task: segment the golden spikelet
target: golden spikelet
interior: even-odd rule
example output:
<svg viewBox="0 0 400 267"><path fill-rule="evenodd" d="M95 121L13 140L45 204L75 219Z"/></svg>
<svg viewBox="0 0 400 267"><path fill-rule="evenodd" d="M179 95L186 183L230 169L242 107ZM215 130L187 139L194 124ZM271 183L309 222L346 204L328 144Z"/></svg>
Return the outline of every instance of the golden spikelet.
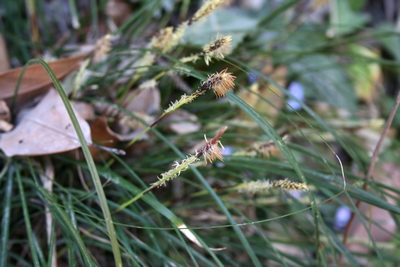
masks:
<svg viewBox="0 0 400 267"><path fill-rule="evenodd" d="M222 58L230 52L231 48L231 43L232 37L230 36L223 36L214 41L213 41L209 44L203 47L202 53L204 56L204 58L207 66L209 63L210 62L212 57L218 58Z"/></svg>
<svg viewBox="0 0 400 267"><path fill-rule="evenodd" d="M237 78L231 74L233 73L227 73L227 68L219 73L218 72L210 75L209 74L208 78L203 84L207 85L210 88L212 88L217 98L219 98L225 96L228 91L234 87L234 79Z"/></svg>
<svg viewBox="0 0 400 267"><path fill-rule="evenodd" d="M283 180L279 180L273 181L271 183L272 187L276 187L288 190L307 190L310 188L304 183L291 181L287 178Z"/></svg>
<svg viewBox="0 0 400 267"><path fill-rule="evenodd" d="M168 27L161 29L151 40L150 45L149 43L149 48L162 50L163 48L169 41L172 37L173 31L173 27Z"/></svg>
<svg viewBox="0 0 400 267"><path fill-rule="evenodd" d="M287 178L283 180L268 181L270 180L264 181L252 181L243 183L236 186L235 187L239 192L243 193L248 193L252 194L265 191L271 188L279 188L290 191L291 190L309 190L309 187L304 183L291 181Z"/></svg>
<svg viewBox="0 0 400 267"><path fill-rule="evenodd" d="M190 25L194 22L195 22L206 16L216 9L216 8L224 2L224 0L207 0L203 5L194 15L191 19L190 18L189 25Z"/></svg>
<svg viewBox="0 0 400 267"><path fill-rule="evenodd" d="M188 21L181 23L170 36L170 38L165 41L164 45L161 50L163 53L167 53L168 52L178 44L180 40L183 36L188 26Z"/></svg>
<svg viewBox="0 0 400 267"><path fill-rule="evenodd" d="M96 63L101 61L108 53L111 49L111 39L112 35L111 34L107 34L98 40L95 45L94 52L93 61Z"/></svg>

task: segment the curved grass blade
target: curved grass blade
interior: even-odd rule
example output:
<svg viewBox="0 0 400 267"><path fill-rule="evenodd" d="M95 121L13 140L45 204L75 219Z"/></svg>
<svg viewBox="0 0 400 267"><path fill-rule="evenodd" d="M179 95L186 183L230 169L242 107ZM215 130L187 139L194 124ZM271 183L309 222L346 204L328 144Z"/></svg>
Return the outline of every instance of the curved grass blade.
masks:
<svg viewBox="0 0 400 267"><path fill-rule="evenodd" d="M66 95L59 81L56 77L47 63L41 59L31 59L26 65L34 63L38 63L42 65L45 69L48 74L61 97L81 144L82 149L96 189L106 223L107 228L110 239L114 257L115 263L117 267L122 267L122 263L121 256L117 239L111 216L104 191L99 177L96 168L94 161L92 157L77 119ZM22 71L20 78L24 72Z"/></svg>

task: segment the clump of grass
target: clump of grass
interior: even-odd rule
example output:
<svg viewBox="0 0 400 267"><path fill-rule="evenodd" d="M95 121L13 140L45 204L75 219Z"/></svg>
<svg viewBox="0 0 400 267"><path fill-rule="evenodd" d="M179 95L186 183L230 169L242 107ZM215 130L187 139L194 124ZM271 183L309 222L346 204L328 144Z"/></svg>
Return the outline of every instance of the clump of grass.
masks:
<svg viewBox="0 0 400 267"><path fill-rule="evenodd" d="M386 257L386 253L394 254L396 241L374 242L374 231L368 229L368 237L361 243L370 244L367 251L356 254L347 249L355 216L364 222L368 215L359 213L359 204L364 201L394 214L400 213L400 209L394 204L400 197L384 180L377 182L372 177L382 177L381 173L373 171L376 162L381 170L388 166L386 151L396 152L395 144L378 156L400 101L396 101L384 131L371 159L362 145L354 145L360 138L355 133L369 127L352 124L359 119L358 112L332 108L336 102L350 104L352 90L344 63L354 60L354 54L345 54L349 43L364 43L355 32L346 33L337 39L326 39L325 32L329 25L311 23L309 13L297 13L304 7L289 0L269 14L265 9L251 19L258 19L258 26L230 32L220 20L224 15L213 16L214 10L225 2L220 0L206 1L190 18L178 20L175 27L165 25L169 15L159 1L134 2L136 12L120 30L105 35L97 41L92 57L84 61L74 80L71 96L73 100L102 101L110 126L117 121L134 130L146 127L141 135L151 130L148 139L138 142L140 136L120 146L127 147L127 155L88 164L75 157L60 155L50 157L57 174L54 180L54 192L49 193L39 180L31 180L39 174L46 179L43 173L24 158L6 159L0 177L7 176L2 188L4 194L0 257L0 265L19 265L32 262L37 266L47 266L56 258L71 265L107 265L112 252L117 265L136 266L213 266L252 265L306 266L343 265L342 256L353 266L361 265L358 255L377 265L396 264L396 256ZM151 124L149 114L130 112L118 106L133 99L142 92L156 85L160 88L163 103L166 107ZM181 108L197 115L200 130L184 135L172 133L161 121ZM218 29L210 43L196 48L180 44L190 26L200 26L207 17ZM342 233L333 224L335 217L334 210L340 205L348 205L353 212L352 220L347 224L342 243L337 235ZM188 89L182 96L174 91L168 80L170 73L178 76ZM45 209L53 214L53 223L45 230L48 236L57 236L57 240L41 236ZM285 88L293 80L303 85L305 98L301 99ZM231 91L234 87L248 91L258 103L245 102ZM229 125L229 132L225 126L211 139L199 145L200 133L213 131L223 125ZM189 1L180 1L173 12L180 8L180 19L189 9ZM288 140L274 129L293 128L297 130ZM365 57L367 63L394 65L387 59ZM153 17L155 13L163 15L161 29L154 28ZM116 211L112 216L99 213L99 203ZM274 68L284 69L284 77L276 78L272 75ZM15 44L25 56L29 55L26 44ZM286 107L286 98L297 101L298 107ZM103 184L98 176L91 185L89 169L96 177L96 172L104 179ZM337 181L346 175L349 179L347 188ZM354 107L365 112L365 105L359 100ZM372 215L364 226L375 226L375 219ZM20 197L12 198L16 180ZM144 43L137 51L126 45ZM339 156L345 154L347 158L343 169ZM98 30L94 8L93 31ZM124 98L133 88L138 88L129 99ZM79 168L80 185L75 176L75 168ZM352 3L351 15L357 16L358 12ZM237 40L238 32L245 34L243 41ZM206 94L212 89L218 101ZM48 164L48 159L37 158L37 162ZM307 6L307 12L323 4ZM278 114L273 120L266 120L271 113ZM272 101L268 95L281 91ZM19 23L5 30L19 29ZM375 98L370 98L367 105L375 104ZM207 244L218 244L219 249L211 248ZM232 48L232 37L239 46ZM20 218L20 210L24 210L24 220ZM358 186L365 177L364 188ZM357 199L354 206L348 199ZM219 142L223 133L224 146ZM26 254L28 243L32 251ZM366 189L374 187L375 194ZM364 69L355 67L358 74ZM321 105L322 100L332 106ZM365 165L369 170L362 175ZM244 110L238 118L238 109ZM353 31L363 28L359 24ZM35 45L41 40L35 37ZM309 107L306 101L314 101ZM300 192L281 193L296 190Z"/></svg>

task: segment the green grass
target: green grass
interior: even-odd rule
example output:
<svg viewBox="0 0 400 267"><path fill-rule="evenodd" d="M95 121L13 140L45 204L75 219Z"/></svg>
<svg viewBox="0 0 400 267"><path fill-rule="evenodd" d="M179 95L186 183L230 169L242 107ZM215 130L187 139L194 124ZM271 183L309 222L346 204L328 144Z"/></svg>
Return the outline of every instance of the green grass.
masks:
<svg viewBox="0 0 400 267"><path fill-rule="evenodd" d="M242 10L238 13L229 8L219 9L189 27L180 43L169 51L147 46L160 29L191 18L199 7L198 1L137 1L132 3L133 13L115 31L107 31L106 1L68 2L69 18L80 21L80 28L63 32L57 7L50 15L48 2L32 1L39 25L40 43L32 41L29 16L24 13L25 1L0 4L2 33L7 42L9 56L14 65L42 64L61 97L76 130L83 154L79 158L70 153L32 157L7 157L1 152L2 166L0 183L2 222L0 245L0 266L51 266L55 255L59 266L360 266L366 261L371 266L396 266L400 260L397 255L399 231L390 232L384 224L392 219L397 224L400 211L397 183L399 143L397 114L386 140L391 143L382 147L379 160L371 157L394 105L396 95L388 89L398 84L400 39L394 28L395 22L388 20L385 25L374 22L362 0L331 6L325 16L319 16L307 1L294 0L268 2L258 10ZM144 140L120 142L113 148L126 151L126 155L108 153L100 156L90 152L71 105L70 101L83 101L92 105L106 105L108 112L97 111L96 116L105 115L111 127L116 127L117 116L140 121L147 126L151 124L122 104L127 95L146 80L157 78L161 107L153 115L155 120L184 93L179 88L183 84L194 92L210 74L227 69L235 76L235 88L220 100L210 91L179 108L197 116L198 130L180 135L173 131L167 117L148 129ZM74 73L62 84L40 56L46 51L65 56L70 49L65 43L55 45L63 36L77 47L87 40L93 44L107 32L113 35L112 47L104 61L90 63L86 70L89 76L74 89ZM179 162L202 148L205 134L209 140L225 125L229 127L219 141L233 153L224 156L224 162L194 163L174 180L141 196L175 161ZM182 58L195 54L218 35L232 35L232 52L221 60L214 59L208 67L201 56L196 62L181 62ZM274 181L285 178L308 185L310 190L296 194L277 188L254 194L236 191L233 187L246 182L261 180ZM366 229L365 235L346 235L346 227L335 227L335 212L345 205L359 218L351 225ZM239 151L248 151L257 143L266 144L270 140L279 151L267 156L234 155ZM374 64L385 75L362 85L370 98L363 100L355 88L373 76L369 64ZM358 202L390 212L378 218L360 208ZM292 81L303 85L304 99L298 99L287 89ZM357 254L349 249L349 244L358 238L369 248ZM370 226L388 233L392 238L381 241ZM141 61L145 53L154 53L156 61L148 63ZM43 180L54 179L53 190L45 189ZM297 110L285 105L293 99L300 106ZM49 163L54 170L54 178L45 175ZM46 206L54 220L50 225L45 216ZM364 54L354 47L362 47L377 55ZM260 90L252 88L251 79L256 80ZM376 162L375 171L370 177L371 163ZM316 15L320 21L311 21L311 15ZM131 204L116 213L125 202Z"/></svg>

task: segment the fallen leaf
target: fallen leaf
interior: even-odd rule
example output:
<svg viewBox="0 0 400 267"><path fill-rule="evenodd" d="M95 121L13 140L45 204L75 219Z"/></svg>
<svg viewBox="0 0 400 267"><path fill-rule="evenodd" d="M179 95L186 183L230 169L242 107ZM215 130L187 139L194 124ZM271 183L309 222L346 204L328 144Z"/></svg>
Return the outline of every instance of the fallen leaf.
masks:
<svg viewBox="0 0 400 267"><path fill-rule="evenodd" d="M55 89L51 89L44 97L37 106L24 114L19 123L12 132L0 134L0 147L8 157L19 155L28 156L46 155L63 152L75 149L81 146L73 126L61 98L58 94ZM85 137L87 143L91 144L90 129L88 123L84 120L75 112L79 123Z"/></svg>
<svg viewBox="0 0 400 267"><path fill-rule="evenodd" d="M10 119L10 111L8 107L4 101L2 100L0 100L0 120L9 121Z"/></svg>
<svg viewBox="0 0 400 267"><path fill-rule="evenodd" d="M10 63L9 61L7 49L5 41L3 36L0 32L0 63L1 61L0 68L0 72L8 70L10 67Z"/></svg>
<svg viewBox="0 0 400 267"><path fill-rule="evenodd" d="M92 140L97 144L101 145L101 146L114 148L117 144L119 140L109 127L105 116L99 117L90 124ZM95 160L106 159L109 157L109 153L97 147L91 146L89 148L94 159Z"/></svg>
<svg viewBox="0 0 400 267"><path fill-rule="evenodd" d="M52 85L52 81L42 65L38 64L28 66L22 78L18 93L17 103L17 107L19 107L31 99L46 92ZM0 99L5 100L8 105L10 105L15 92L18 79L23 68L21 67L0 73ZM57 78L61 79L73 71L79 68L79 63L84 59L85 55L81 55L63 59L47 63L48 64Z"/></svg>
<svg viewBox="0 0 400 267"><path fill-rule="evenodd" d="M133 11L132 5L128 1L120 0L110 0L109 2L108 0L105 10L106 10L106 14L113 20L117 27L121 25L129 18Z"/></svg>
<svg viewBox="0 0 400 267"><path fill-rule="evenodd" d="M74 102L76 101L72 102L71 103L73 107L82 118L82 119L87 120L92 120L95 118L94 109L93 105L90 104L85 102Z"/></svg>
<svg viewBox="0 0 400 267"><path fill-rule="evenodd" d="M139 88L129 93L126 97L122 104L125 109L135 114L147 123L150 124L154 121L154 117L148 115L158 112L161 108L161 101L160 94L159 90L155 81L148 81L143 83ZM122 117L120 114L119 118L113 128L116 131L123 136L132 135L132 129L133 124L138 125L138 123L133 123L135 120L123 113ZM140 128L135 128L134 130L140 130ZM142 129L146 128L143 125L141 128ZM127 123L129 120L132 124ZM134 131L133 135L136 135Z"/></svg>
<svg viewBox="0 0 400 267"><path fill-rule="evenodd" d="M119 134L112 131L107 122L107 118L103 116L98 118L93 122L92 121L91 127L93 127L93 131L95 131L93 139L101 145L107 147L106 143L112 143L116 140L121 141L129 141L133 139L139 134L140 134L142 130L139 130L131 132L127 134ZM144 134L139 140L142 140L148 138L148 134ZM107 146L110 147L115 147L113 146Z"/></svg>
<svg viewBox="0 0 400 267"><path fill-rule="evenodd" d="M126 99L122 104L127 110L131 111L144 113L149 114L159 111L161 107L160 104L161 103L159 90L156 86L148 88L136 90L127 95Z"/></svg>
<svg viewBox="0 0 400 267"><path fill-rule="evenodd" d="M2 120L0 120L0 132L8 132L12 130L13 126L13 125L6 121Z"/></svg>
<svg viewBox="0 0 400 267"><path fill-rule="evenodd" d="M164 123L169 122L169 123L168 127L174 132L178 134L186 134L196 132L200 130L201 126L196 115L190 113L184 110L179 109L165 118L163 121Z"/></svg>

